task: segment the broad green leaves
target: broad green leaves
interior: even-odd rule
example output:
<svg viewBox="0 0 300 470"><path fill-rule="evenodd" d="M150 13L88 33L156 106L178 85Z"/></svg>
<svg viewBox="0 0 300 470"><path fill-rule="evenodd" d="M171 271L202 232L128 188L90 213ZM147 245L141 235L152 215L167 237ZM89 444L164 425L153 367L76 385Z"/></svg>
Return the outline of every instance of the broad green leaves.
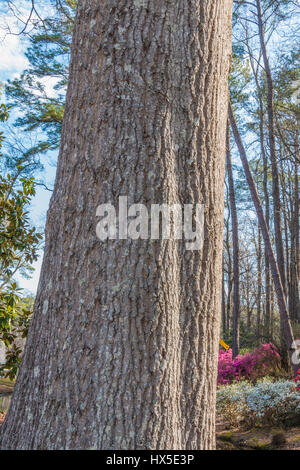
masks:
<svg viewBox="0 0 300 470"><path fill-rule="evenodd" d="M18 288L17 284L14 280L15 274L22 270L30 269L30 265L37 259L39 245L42 237L30 223L27 209L30 202L35 193L34 178L22 178L22 167L18 167L14 175L7 174L6 177L0 176L0 339L8 349L5 366L0 367L0 374L13 379L17 373L21 358L21 350L16 344L16 339L27 335L29 321L32 310L26 305L21 297L22 290ZM8 119L9 109L4 105L0 105L0 118L2 122ZM5 138L2 133L1 139Z"/></svg>

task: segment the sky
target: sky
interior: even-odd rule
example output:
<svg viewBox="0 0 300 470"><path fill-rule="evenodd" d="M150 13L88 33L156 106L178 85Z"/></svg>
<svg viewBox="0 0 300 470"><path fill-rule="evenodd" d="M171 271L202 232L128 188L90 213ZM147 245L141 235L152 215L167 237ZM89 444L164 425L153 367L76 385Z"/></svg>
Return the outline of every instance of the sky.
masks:
<svg viewBox="0 0 300 470"><path fill-rule="evenodd" d="M8 33L8 27L13 33L17 33L22 28L21 23L16 20L13 14L8 14L3 11L4 2L0 1L0 83L4 84L7 80L16 78L26 69L28 62L25 55L27 44L23 36ZM52 193L41 187L37 187L37 191L30 208L30 213L33 225L43 231L46 218L46 214L50 199ZM26 279L19 275L15 277L20 287L24 289L24 294L36 294L42 261L42 250L38 260L33 266L35 270L31 279ZM18 0L18 16L21 20L25 20L28 16L30 3L28 0ZM55 177L55 168L46 162L44 175L37 175L37 178L41 177L46 178L48 184L53 186L53 182ZM53 82L49 81L45 83L48 95L53 94ZM50 160L54 160L58 156L54 154ZM5 101L5 96L0 97Z"/></svg>

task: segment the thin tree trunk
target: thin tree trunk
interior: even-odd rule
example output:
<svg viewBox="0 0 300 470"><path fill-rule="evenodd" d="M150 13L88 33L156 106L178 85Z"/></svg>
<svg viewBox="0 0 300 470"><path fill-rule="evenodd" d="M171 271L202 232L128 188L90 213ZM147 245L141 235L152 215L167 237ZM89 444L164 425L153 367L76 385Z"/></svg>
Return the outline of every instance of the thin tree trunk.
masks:
<svg viewBox="0 0 300 470"><path fill-rule="evenodd" d="M287 288L286 296L288 296L289 274L290 257L289 248L289 225L288 221L290 220L291 216L288 203L288 195L291 191L291 180L288 175L286 179L286 171L287 171L284 167L283 160L284 156L283 152L282 145L280 145L279 154L279 179L282 197L281 208L283 227L283 242L285 254L285 276L286 280Z"/></svg>
<svg viewBox="0 0 300 470"><path fill-rule="evenodd" d="M265 219L260 199L259 198L255 182L250 169L246 154L240 135L233 113L231 105L229 103L229 117L235 140L240 156L251 195L258 219L267 252L276 293L279 310L284 333L285 341L288 346L289 355L295 376L299 367L291 361L295 349L294 338L288 311L285 297L278 266L275 257L273 250L269 233Z"/></svg>
<svg viewBox="0 0 300 470"><path fill-rule="evenodd" d="M274 291L274 287L272 283L271 288L270 298L271 316L271 324L270 337L270 341L273 342L275 341L275 331L274 333L275 327L275 311L276 305Z"/></svg>
<svg viewBox="0 0 300 470"><path fill-rule="evenodd" d="M246 311L247 325L247 329L249 333L251 329L251 315L252 311L250 303L250 278L249 280L250 268L248 263L246 274Z"/></svg>
<svg viewBox="0 0 300 470"><path fill-rule="evenodd" d="M265 149L264 125L265 123L264 114L263 91L259 82L259 75L258 70L260 69L255 70L252 52L251 52L249 43L247 37L247 45L250 56L250 62L257 89L257 95L259 102L259 128L260 146L263 163L263 190L264 196L265 218L268 230L270 229L270 207L268 187L268 158ZM263 335L266 341L270 342L270 319L271 315L270 306L270 293L271 289L270 276L270 270L268 258L265 247L264 249L265 275L265 292L264 315L264 331Z"/></svg>
<svg viewBox="0 0 300 470"><path fill-rule="evenodd" d="M231 327L232 313L232 291L233 283L231 274L229 278L228 276L228 283L227 302L226 308L227 322L227 330L229 331Z"/></svg>
<svg viewBox="0 0 300 470"><path fill-rule="evenodd" d="M274 217L275 239L277 262L285 295L286 293L286 282L284 256L281 225L281 210L280 191L278 165L277 158L275 140L274 108L273 102L274 96L272 75L265 43L264 31L261 4L260 0L256 0L259 34L260 42L264 64L267 82L267 103L268 125L268 131L270 152L272 172L272 189Z"/></svg>
<svg viewBox="0 0 300 470"><path fill-rule="evenodd" d="M294 189L291 202L292 206L291 234L291 244L290 267L289 299L289 308L292 321L300 321L300 311L299 288L298 258L299 256L299 194L298 171L298 165L295 161L295 166Z"/></svg>
<svg viewBox="0 0 300 470"><path fill-rule="evenodd" d="M258 239L257 260L257 271L258 269L257 276L257 327L256 331L257 337L257 343L258 347L260 345L261 335L261 307L262 285L262 256L261 235L261 231L259 227L258 228Z"/></svg>
<svg viewBox="0 0 300 470"><path fill-rule="evenodd" d="M269 142L271 162L272 172L272 185L273 207L274 216L275 242L278 267L285 296L287 295L287 290L285 270L284 251L283 246L281 222L281 212L280 189L278 165L277 159L275 139L274 108L273 101L274 97L273 82L272 75L267 52L264 33L263 18L260 0L256 0L258 23L259 35L267 83L267 105ZM287 366L289 345L285 343L285 339L284 330L285 326L282 322L283 320L281 316L281 355L286 366Z"/></svg>
<svg viewBox="0 0 300 470"><path fill-rule="evenodd" d="M219 334L221 312L222 248L224 197L224 173L231 24L231 0L211 0L182 2L158 1L84 0L79 3L72 48L69 83L56 181L47 219L45 253L34 313L22 364L7 417L1 429L0 445L2 449L211 449L215 447L215 404ZM96 207L107 202L118 208L120 195L128 196L128 203L159 204L204 204L205 212L203 250L187 251L185 241L116 239L102 242L96 239Z"/></svg>
<svg viewBox="0 0 300 470"><path fill-rule="evenodd" d="M222 271L222 330L223 336L226 332L226 324L227 326L226 319L226 312L225 293L225 283L224 274L225 276L224 267L224 260L223 258Z"/></svg>
<svg viewBox="0 0 300 470"><path fill-rule="evenodd" d="M227 296L226 309L227 327L227 331L229 331L231 326L231 322L232 300L232 293L233 281L232 264L231 249L229 237L229 228L230 208L229 211L229 215L227 221L225 221L226 234L225 241L225 245L227 253L228 258L227 275Z"/></svg>
<svg viewBox="0 0 300 470"><path fill-rule="evenodd" d="M282 197L281 208L283 227L282 231L283 235L283 246L285 250L285 255L284 274L286 282L286 290L285 294L287 301L287 303L288 309L290 305L289 298L289 290L288 286L290 285L289 280L289 244L288 221L288 210L287 199L286 195L288 192L288 188L286 183L285 174L282 158L281 149L280 147L279 162L279 181L281 188ZM288 346L285 341L284 328L282 321L280 323L281 333L280 340L281 344L280 348L284 367L288 370L288 351L287 353ZM293 320L292 313L289 309L289 315L292 322Z"/></svg>
<svg viewBox="0 0 300 470"><path fill-rule="evenodd" d="M265 217L267 228L269 232L270 224L270 207L268 185L268 162L264 144L264 136L263 127L264 123L263 116L263 109L261 95L260 97L260 134L261 152L263 159L263 189L264 195ZM269 342L270 340L270 322L271 316L270 303L271 285L270 272L270 268L268 256L267 251L265 246L264 248L265 266L265 317L264 336L266 341Z"/></svg>
<svg viewBox="0 0 300 470"><path fill-rule="evenodd" d="M229 195L230 207L232 226L233 252L233 343L232 347L233 357L234 358L239 354L240 342L240 305L239 282L239 248L238 227L238 223L235 193L231 159L230 144L230 135L229 124L228 122L227 131L227 149L226 153Z"/></svg>

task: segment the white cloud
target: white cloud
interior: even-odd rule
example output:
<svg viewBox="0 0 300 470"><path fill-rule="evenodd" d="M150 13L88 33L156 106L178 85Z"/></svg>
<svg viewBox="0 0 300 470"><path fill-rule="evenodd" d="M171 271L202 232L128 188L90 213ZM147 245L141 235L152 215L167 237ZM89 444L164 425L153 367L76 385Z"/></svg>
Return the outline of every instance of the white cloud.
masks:
<svg viewBox="0 0 300 470"><path fill-rule="evenodd" d="M5 39L0 42L0 54L1 62L0 69L1 67L0 73L7 72L15 73L24 70L28 64L28 62L24 54L25 48L19 36L7 35Z"/></svg>
<svg viewBox="0 0 300 470"><path fill-rule="evenodd" d="M24 1L19 3L18 9L14 13L6 9L4 1L1 9L0 26L0 72L2 76L9 77L13 74L20 72L25 69L28 63L24 53L26 49L26 41L24 37L16 34L22 30L23 23L30 15L29 3ZM19 16L17 19L15 15Z"/></svg>
<svg viewBox="0 0 300 470"><path fill-rule="evenodd" d="M28 45L27 35L21 34L25 29L27 34L32 31L34 23L38 18L35 11L31 12L32 6L32 0L19 0L11 3L11 8L8 8L6 0L0 0L0 78L4 79L9 78L14 74L22 71L28 66L28 62L24 54ZM38 12L39 17L43 17L48 15L54 10L48 0L35 0L35 7Z"/></svg>
<svg viewBox="0 0 300 470"><path fill-rule="evenodd" d="M48 98L53 98L57 97L57 92L54 88L54 86L58 83L59 79L56 77L44 77L38 80L41 82L44 87L45 93L46 94Z"/></svg>

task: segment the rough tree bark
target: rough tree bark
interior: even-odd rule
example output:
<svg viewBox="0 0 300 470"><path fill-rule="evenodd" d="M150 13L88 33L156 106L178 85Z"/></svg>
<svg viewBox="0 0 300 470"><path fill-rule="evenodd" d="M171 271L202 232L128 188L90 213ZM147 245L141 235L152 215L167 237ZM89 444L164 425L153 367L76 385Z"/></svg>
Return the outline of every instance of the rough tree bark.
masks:
<svg viewBox="0 0 300 470"><path fill-rule="evenodd" d="M247 158L245 150L233 113L231 105L229 103L229 117L231 126L240 156L252 199L257 215L268 257L278 304L285 342L287 346L289 355L294 374L296 376L299 366L293 363L292 358L295 351L295 346L293 332L287 307L286 300L279 270L274 253L262 206L255 183Z"/></svg>
<svg viewBox="0 0 300 470"><path fill-rule="evenodd" d="M221 307L223 190L227 109L227 85L231 47L231 0L174 1L158 0L84 0L79 3L72 48L69 83L55 188L47 216L45 253L33 318L21 368L8 414L1 431L1 449L212 449L215 444L215 401L218 345ZM203 251L186 251L184 241L160 240L109 240L101 243L96 237L96 209L99 204L109 202L117 208L119 195L128 195L128 203L157 203L203 203L205 207L204 242Z"/></svg>

